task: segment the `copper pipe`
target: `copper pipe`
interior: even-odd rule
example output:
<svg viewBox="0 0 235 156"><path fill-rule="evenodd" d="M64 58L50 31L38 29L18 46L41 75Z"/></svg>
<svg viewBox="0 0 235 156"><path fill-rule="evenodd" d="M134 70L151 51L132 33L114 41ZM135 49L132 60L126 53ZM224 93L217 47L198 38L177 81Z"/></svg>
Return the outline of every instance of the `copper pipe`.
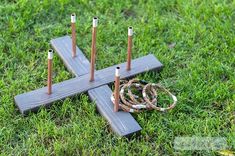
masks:
<svg viewBox="0 0 235 156"><path fill-rule="evenodd" d="M127 56L127 69L128 71L131 70L131 58L132 46L132 42L133 28L132 27L128 27L128 41Z"/></svg>
<svg viewBox="0 0 235 156"><path fill-rule="evenodd" d="M119 97L120 83L120 74L119 73L120 67L116 67L115 78L115 95L114 93L115 99L114 108L114 112L118 112L119 108Z"/></svg>
<svg viewBox="0 0 235 156"><path fill-rule="evenodd" d="M48 92L49 96L52 92L52 65L53 51L51 48L48 52L48 81L47 79Z"/></svg>
<svg viewBox="0 0 235 156"><path fill-rule="evenodd" d="M98 22L98 18L96 17L93 18L93 23L92 36L92 40L91 55L91 61L90 76L90 82L93 81L94 81L94 74L95 68L96 52L96 34Z"/></svg>
<svg viewBox="0 0 235 156"><path fill-rule="evenodd" d="M72 14L71 15L71 22L72 36L72 57L75 57L76 55L76 25L75 27L76 19L76 14L74 13Z"/></svg>

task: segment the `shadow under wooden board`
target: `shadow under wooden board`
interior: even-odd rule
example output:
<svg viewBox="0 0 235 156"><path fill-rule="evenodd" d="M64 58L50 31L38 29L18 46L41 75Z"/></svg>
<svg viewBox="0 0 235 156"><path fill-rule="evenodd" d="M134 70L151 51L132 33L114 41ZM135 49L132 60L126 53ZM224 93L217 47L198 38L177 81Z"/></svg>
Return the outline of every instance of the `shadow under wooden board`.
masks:
<svg viewBox="0 0 235 156"><path fill-rule="evenodd" d="M96 102L97 107L99 112L107 119L111 126L114 132L121 136L128 136L132 134L141 130L141 128L135 120L129 113L121 111L117 113L113 112L113 105L110 99L111 90L106 84L110 83L114 81L114 73L116 66L120 66L122 70L120 72L122 78L126 78L131 77L137 74L142 73L149 70L157 70L162 68L162 64L152 55L150 55L136 59L132 61L132 71L125 71L125 63L118 65L106 68L95 72L95 82L89 82L89 69L90 65L89 62L79 49L77 48L77 56L71 61L72 55L71 56L72 42L69 36L65 36L52 40L51 43L54 48L62 59L65 64L70 71L74 73L77 77L60 83L54 84L53 87L52 94L48 95L46 91L46 87L33 91L19 95L15 96L15 101L22 114L26 114L31 111L36 111L42 106L50 106L52 102L87 91L91 99Z"/></svg>

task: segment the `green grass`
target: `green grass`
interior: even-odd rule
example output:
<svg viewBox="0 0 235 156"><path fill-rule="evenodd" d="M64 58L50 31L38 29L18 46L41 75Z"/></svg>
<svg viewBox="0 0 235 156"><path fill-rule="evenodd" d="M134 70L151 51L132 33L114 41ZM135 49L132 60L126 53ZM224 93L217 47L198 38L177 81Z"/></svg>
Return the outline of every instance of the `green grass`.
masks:
<svg viewBox="0 0 235 156"><path fill-rule="evenodd" d="M217 154L213 151L177 151L173 148L174 138L182 136L226 137L231 150L235 150L235 128L234 124L235 100L235 2L228 0L194 0L190 1L180 0L163 0L159 1L151 0L115 1L102 0L92 1L84 0L78 1L60 0L56 1L22 0L16 1L1 0L0 5L0 152L4 155L75 155L80 154L147 155L210 155ZM167 113L162 113L155 111L133 115L143 129L140 136L134 136L130 139L120 138L111 132L108 124L96 111L95 104L91 102L86 94L79 95L56 103L49 109L42 109L37 113L24 117L20 113L12 100L15 95L36 89L46 85L46 65L47 51L50 47L49 43L50 39L70 34L70 15L73 11L78 15L77 34L77 44L89 59L90 54L91 40L91 23L93 15L99 17L99 23L97 43L97 51L98 55L97 68L101 69L125 61L127 42L127 27L132 25L135 31L134 40L133 59L151 52L164 64L164 69L159 74L151 72L137 76L150 82L158 82L169 88L178 98L178 104L175 109ZM59 82L74 77L66 69L59 57L55 55L54 64L54 82Z"/></svg>

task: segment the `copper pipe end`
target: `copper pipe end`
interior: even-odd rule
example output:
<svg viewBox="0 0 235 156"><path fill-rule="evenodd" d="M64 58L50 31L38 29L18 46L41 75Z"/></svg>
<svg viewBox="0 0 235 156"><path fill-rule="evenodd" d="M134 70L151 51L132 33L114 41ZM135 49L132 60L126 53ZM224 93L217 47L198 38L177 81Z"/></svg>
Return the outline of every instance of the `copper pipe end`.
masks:
<svg viewBox="0 0 235 156"><path fill-rule="evenodd" d="M97 27L98 25L98 18L97 17L93 17L93 27Z"/></svg>
<svg viewBox="0 0 235 156"><path fill-rule="evenodd" d="M77 14L73 13L71 15L71 23L76 23L76 15Z"/></svg>
<svg viewBox="0 0 235 156"><path fill-rule="evenodd" d="M130 26L128 28L128 36L133 36L133 28L134 27Z"/></svg>
<svg viewBox="0 0 235 156"><path fill-rule="evenodd" d="M116 77L120 77L120 67L116 67L115 74Z"/></svg>

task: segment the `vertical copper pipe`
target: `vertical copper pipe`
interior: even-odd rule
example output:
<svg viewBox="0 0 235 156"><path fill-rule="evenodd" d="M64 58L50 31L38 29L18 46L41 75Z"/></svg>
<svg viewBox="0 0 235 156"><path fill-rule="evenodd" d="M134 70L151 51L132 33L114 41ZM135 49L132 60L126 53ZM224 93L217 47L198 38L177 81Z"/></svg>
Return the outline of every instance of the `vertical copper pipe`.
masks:
<svg viewBox="0 0 235 156"><path fill-rule="evenodd" d="M127 69L128 71L131 70L131 58L132 46L132 42L133 28L132 27L128 27L128 41L127 56Z"/></svg>
<svg viewBox="0 0 235 156"><path fill-rule="evenodd" d="M114 97L115 95L114 111L114 112L118 112L119 108L119 97L120 83L120 74L119 73L120 67L118 67L116 68L115 77L115 91L114 95L115 93Z"/></svg>
<svg viewBox="0 0 235 156"><path fill-rule="evenodd" d="M76 25L75 27L76 19L76 14L74 13L72 14L71 15L71 22L72 36L72 57L75 57L76 55Z"/></svg>
<svg viewBox="0 0 235 156"><path fill-rule="evenodd" d="M91 60L90 75L90 81L94 81L94 74L95 68L96 52L96 34L98 22L98 18L96 17L94 17L93 20L92 36L92 40L91 55Z"/></svg>
<svg viewBox="0 0 235 156"><path fill-rule="evenodd" d="M51 48L48 52L48 81L47 79L48 92L49 96L52 92L52 65L53 51Z"/></svg>

